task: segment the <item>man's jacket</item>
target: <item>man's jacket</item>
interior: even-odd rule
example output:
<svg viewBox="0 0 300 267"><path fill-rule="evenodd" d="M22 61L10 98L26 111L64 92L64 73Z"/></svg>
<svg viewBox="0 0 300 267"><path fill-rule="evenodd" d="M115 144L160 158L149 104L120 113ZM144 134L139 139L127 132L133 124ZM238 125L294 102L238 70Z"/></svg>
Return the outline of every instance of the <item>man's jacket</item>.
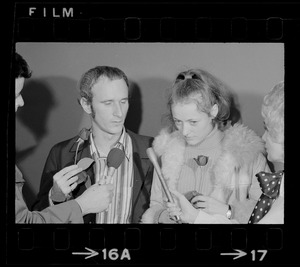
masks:
<svg viewBox="0 0 300 267"><path fill-rule="evenodd" d="M128 130L126 130L130 137L131 137L133 150L133 165L134 175L132 205L131 223L139 223L142 215L149 208L150 198L150 194L153 175L153 166L146 153L146 149L152 145L153 138L136 134ZM53 146L47 158L41 178L40 189L37 198L37 200L33 206L33 210L42 210L50 205L49 200L49 192L53 185L53 176L63 168L74 164L75 156L78 143L77 142L79 136L76 136L68 140L63 141ZM79 146L77 156L77 162L81 159L86 157L91 158L89 140L85 140L83 144ZM85 183L80 183L72 193L72 197L75 198L82 194L86 189ZM87 169L85 170L90 180L91 184L95 183L94 173L92 165ZM96 214L89 214L84 217L84 223L95 223Z"/></svg>

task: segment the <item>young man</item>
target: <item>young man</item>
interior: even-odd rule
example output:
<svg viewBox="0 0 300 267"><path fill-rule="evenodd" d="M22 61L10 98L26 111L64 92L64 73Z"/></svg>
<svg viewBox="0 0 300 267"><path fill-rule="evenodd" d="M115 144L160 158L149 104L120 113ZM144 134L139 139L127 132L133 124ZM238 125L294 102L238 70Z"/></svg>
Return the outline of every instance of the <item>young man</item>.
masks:
<svg viewBox="0 0 300 267"><path fill-rule="evenodd" d="M15 219L16 223L83 223L83 216L89 213L96 213L105 210L111 201L112 197L112 193L113 185L95 185L91 187L80 196L73 200L54 206L45 209L39 212L37 211L29 211L22 195L22 189L25 182L21 172L16 165L15 168L16 172L15 183ZM16 53L15 56L15 112L17 112L18 108L23 106L24 102L21 93L24 85L25 79L31 77L31 72L27 63L23 58L23 57ZM58 171L56 175L66 177L69 179L77 179L76 175L83 170L76 165L72 165Z"/></svg>
<svg viewBox="0 0 300 267"><path fill-rule="evenodd" d="M96 216L90 215L84 218L85 223L138 223L145 210L149 207L153 170L153 166L146 153L146 149L151 146L153 138L139 135L125 129L124 124L129 106L129 85L127 76L118 68L106 66L97 66L84 73L79 83L80 97L80 103L84 111L91 117L91 128L82 130L77 136L57 144L51 149L45 165L41 180L40 191L34 208L39 210L53 204L80 196L92 184L99 182L99 178L107 173L107 156L112 148L120 148L126 156L118 169L111 174L114 187L114 195L112 203L106 211L100 213ZM57 170L78 162L84 158L92 158L96 161L84 173L84 182L79 182L59 176L53 178L53 175ZM60 194L60 199L54 198Z"/></svg>

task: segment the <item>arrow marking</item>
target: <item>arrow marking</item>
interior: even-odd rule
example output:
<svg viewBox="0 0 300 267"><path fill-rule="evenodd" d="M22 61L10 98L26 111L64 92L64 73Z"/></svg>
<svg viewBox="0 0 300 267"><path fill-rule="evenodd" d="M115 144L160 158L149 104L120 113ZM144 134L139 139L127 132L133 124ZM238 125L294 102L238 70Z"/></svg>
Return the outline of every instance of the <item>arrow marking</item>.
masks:
<svg viewBox="0 0 300 267"><path fill-rule="evenodd" d="M73 255L88 255L88 256L84 258L87 259L98 255L99 253L93 250L86 247L84 248L90 252L72 252Z"/></svg>
<svg viewBox="0 0 300 267"><path fill-rule="evenodd" d="M222 253L219 255L228 255L237 256L233 258L233 260L237 259L246 255L247 255L247 253L243 251L236 249L234 250L238 252L236 253Z"/></svg>

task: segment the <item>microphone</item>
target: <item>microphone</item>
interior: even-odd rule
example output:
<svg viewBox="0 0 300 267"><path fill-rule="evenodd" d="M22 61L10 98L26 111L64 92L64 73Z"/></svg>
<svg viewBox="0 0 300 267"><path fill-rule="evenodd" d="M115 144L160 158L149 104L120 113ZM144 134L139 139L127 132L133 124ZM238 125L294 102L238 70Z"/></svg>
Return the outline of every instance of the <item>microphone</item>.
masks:
<svg viewBox="0 0 300 267"><path fill-rule="evenodd" d="M125 157L125 154L123 150L115 147L116 148L111 149L107 157L107 165L108 169L107 173L107 177L112 177L116 169L120 166L123 161Z"/></svg>
<svg viewBox="0 0 300 267"><path fill-rule="evenodd" d="M150 160L153 164L164 191L167 197L169 202L174 203L175 203L174 199L164 179L162 174L161 169L157 160L156 154L155 153L153 149L151 147L147 149L146 152ZM180 220L179 216L175 216L176 221L178 221Z"/></svg>

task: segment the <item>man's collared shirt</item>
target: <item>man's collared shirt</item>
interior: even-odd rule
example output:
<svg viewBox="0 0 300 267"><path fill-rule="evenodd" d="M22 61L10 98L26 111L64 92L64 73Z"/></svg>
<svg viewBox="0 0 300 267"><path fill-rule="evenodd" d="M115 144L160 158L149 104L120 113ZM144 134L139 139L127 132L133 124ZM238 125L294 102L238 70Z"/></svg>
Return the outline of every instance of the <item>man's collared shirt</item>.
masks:
<svg viewBox="0 0 300 267"><path fill-rule="evenodd" d="M123 149L125 153L125 157L124 160L118 169L117 168L112 177L112 183L114 186L114 193L112 201L107 210L104 211L98 214L97 215L96 223L102 224L109 223L118 223L122 224L126 223L130 223L132 204L131 206L132 198L133 176L133 167L132 146L132 142L130 136L126 132L124 127L122 133L117 143L113 146ZM101 151L98 151L96 147L91 142L90 147L91 154L96 152L99 156L100 166L100 177L106 174L107 170L106 161L107 163L107 156L101 155ZM93 172L96 172L95 167Z"/></svg>

